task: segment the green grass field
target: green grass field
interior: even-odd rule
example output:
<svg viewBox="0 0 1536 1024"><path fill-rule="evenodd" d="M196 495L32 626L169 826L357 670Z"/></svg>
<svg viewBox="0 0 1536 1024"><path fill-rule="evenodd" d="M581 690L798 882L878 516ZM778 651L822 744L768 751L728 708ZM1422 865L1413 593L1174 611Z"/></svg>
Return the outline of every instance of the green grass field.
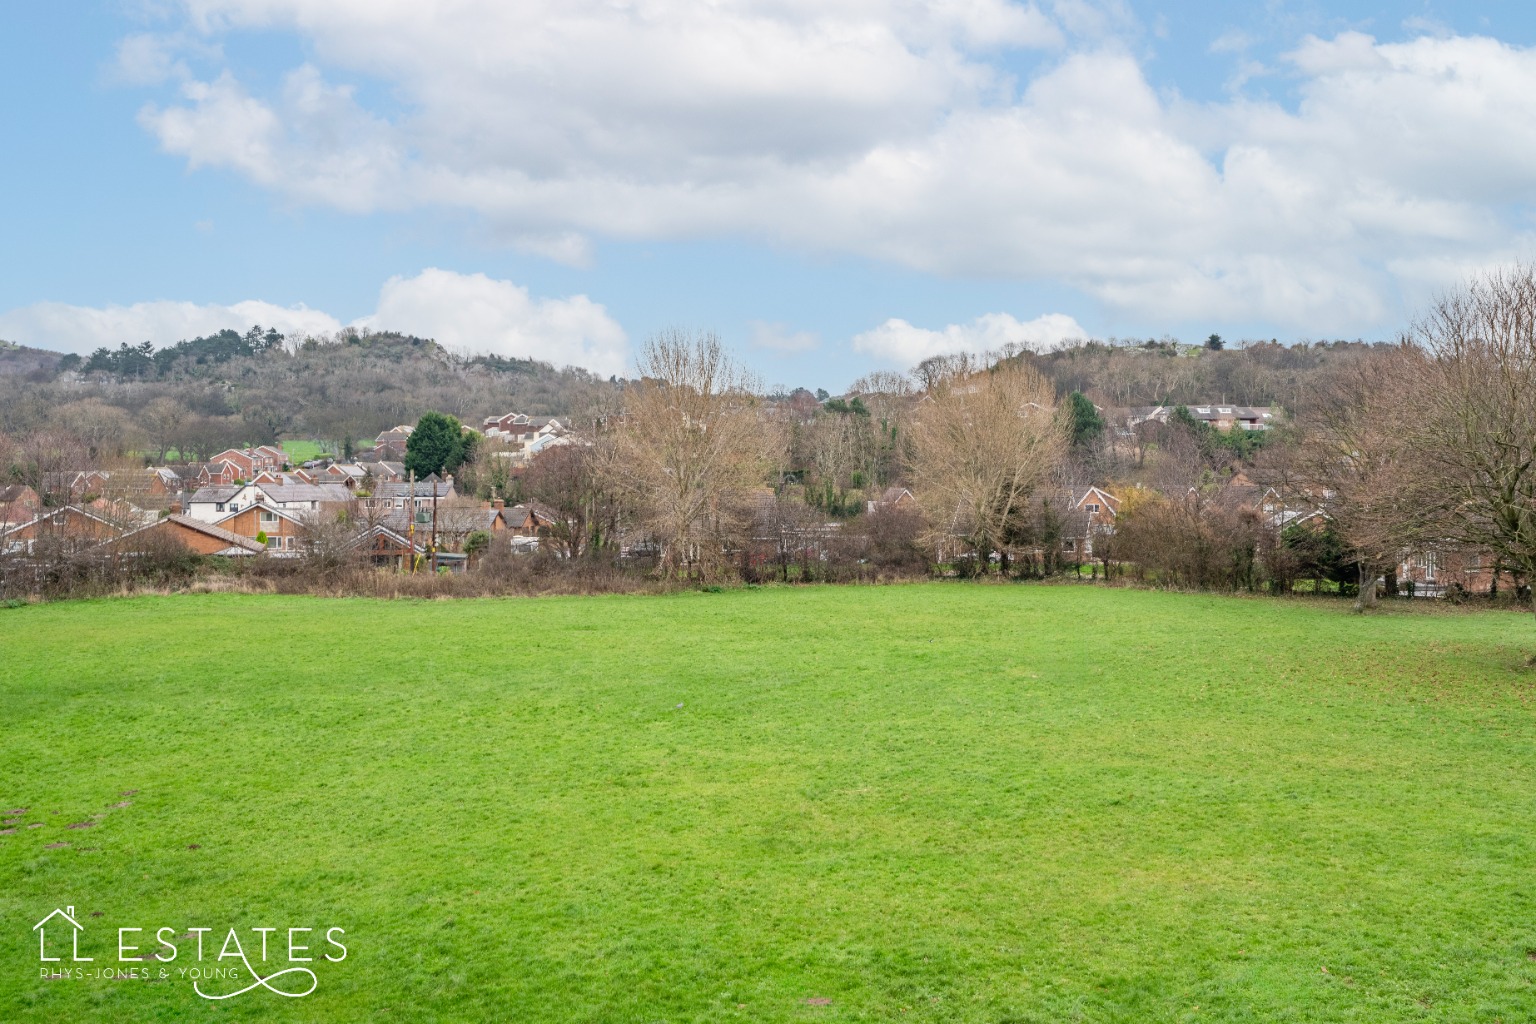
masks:
<svg viewBox="0 0 1536 1024"><path fill-rule="evenodd" d="M87 602L0 610L0 810L27 808L0 842L0 1021L438 1021L442 1022L1023 1021L1531 1021L1536 1013L1536 675L1515 667L1536 639L1529 615L1398 612L1358 618L1343 604L1234 599L1067 587L933 584L890 588L771 589L664 597L408 602L212 595ZM223 1003L204 1002L186 980L41 979L35 921L65 904L77 907L88 967L118 969L117 927L150 928L128 942L155 949L153 928L211 927L208 961L234 927L253 961L251 928L313 926L312 953L325 951L323 928L344 927L345 961L312 963L319 987L300 1000L257 989ZM177 962L145 968L196 966L184 939Z"/></svg>
<svg viewBox="0 0 1536 1024"><path fill-rule="evenodd" d="M324 443L314 440L287 440L282 442L281 447L289 458L290 464L297 466L304 462L321 458L329 453L329 449Z"/></svg>

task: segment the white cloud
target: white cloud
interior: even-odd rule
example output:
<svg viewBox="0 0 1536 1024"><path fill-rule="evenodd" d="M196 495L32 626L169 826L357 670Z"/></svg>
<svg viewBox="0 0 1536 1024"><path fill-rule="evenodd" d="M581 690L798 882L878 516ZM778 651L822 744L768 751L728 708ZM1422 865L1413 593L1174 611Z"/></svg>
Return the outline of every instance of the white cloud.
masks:
<svg viewBox="0 0 1536 1024"><path fill-rule="evenodd" d="M941 330L923 329L898 318L889 319L878 327L855 336L852 343L856 351L877 357L903 367L911 367L929 357L947 354L1001 352L1007 345L1035 351L1044 351L1057 347L1067 340L1088 337L1075 319L1063 314L1047 314L1023 323L1007 313L985 314L966 325L949 325Z"/></svg>
<svg viewBox="0 0 1536 1024"><path fill-rule="evenodd" d="M602 374L623 373L628 359L628 342L622 327L598 304L582 294L564 299L537 299L512 282L430 268L411 278L395 277L384 283L376 312L352 322L353 326L399 331L432 338L455 350L543 360L558 365L578 365ZM302 305L289 307L253 300L226 305L168 301L143 302L128 306L91 307L45 302L0 313L0 337L55 351L87 353L97 348L151 341L160 346L229 328L243 331L256 323L292 335L335 333L345 325L335 316Z"/></svg>
<svg viewBox="0 0 1536 1024"><path fill-rule="evenodd" d="M151 341L160 346L230 328L243 332L254 324L276 328L284 334L326 334L341 329L342 323L326 313L301 305L288 307L252 300L226 305L171 301L153 301L124 306L87 307L56 302L45 302L0 313L0 335L17 342L55 351L88 353L97 348Z"/></svg>
<svg viewBox="0 0 1536 1024"><path fill-rule="evenodd" d="M559 365L577 365L601 374L617 374L625 372L629 347L626 334L601 305L581 294L567 299L532 299L525 288L481 274L466 275L430 268L411 278L392 277L383 287L377 311L359 324L421 335L458 350L537 359Z"/></svg>
<svg viewBox="0 0 1536 1024"><path fill-rule="evenodd" d="M124 37L117 45L115 76L126 83L143 85L156 84L171 78L191 75L187 66L177 59L174 40L165 36L149 33L140 33Z"/></svg>
<svg viewBox="0 0 1536 1024"><path fill-rule="evenodd" d="M1394 266L1475 265L1532 248L1527 212L1536 199L1536 51L1484 38L1423 36L1395 44L1353 32L1305 41L1282 60L1301 98L1294 108L1243 97L1201 105L1158 93L1118 37L1136 33L1120 0L1058 0L1047 8L1004 0L741 0L703 5L657 0L569 0L556 6L467 0L448 5L350 0L181 0L187 31L211 46L229 32L284 30L301 35L312 58L270 93L256 94L230 71L182 84L180 97L146 107L140 120L165 149L198 166L226 166L288 198L360 211L426 206L473 211L512 244L578 265L590 259L589 236L638 239L741 235L783 245L865 256L936 274L1058 280L1098 298L1119 317L1265 321L1325 334L1382 325L1420 281L1398 277ZM376 77L397 109L364 105L345 80ZM1034 47L1052 58L1019 78L1017 51ZM1244 59L1230 82L1235 91L1265 68ZM1239 54L1244 40L1229 33L1214 48Z"/></svg>
<svg viewBox="0 0 1536 1024"><path fill-rule="evenodd" d="M820 340L814 332L793 330L781 323L770 323L762 321L752 321L748 324L751 334L750 344L752 348L785 353L796 353L814 350L820 346Z"/></svg>

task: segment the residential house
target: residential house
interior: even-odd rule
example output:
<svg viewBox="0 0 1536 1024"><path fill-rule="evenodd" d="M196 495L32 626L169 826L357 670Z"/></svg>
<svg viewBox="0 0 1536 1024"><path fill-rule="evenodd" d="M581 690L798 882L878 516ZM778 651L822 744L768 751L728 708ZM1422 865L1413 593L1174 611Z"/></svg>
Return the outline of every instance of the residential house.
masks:
<svg viewBox="0 0 1536 1024"><path fill-rule="evenodd" d="M418 537L413 539L409 534L384 523L375 523L358 534L351 543L353 549L363 549L373 566L404 571L409 569L413 560L424 558L427 553L426 539Z"/></svg>
<svg viewBox="0 0 1536 1024"><path fill-rule="evenodd" d="M435 529L436 543L438 551L461 552L470 535L480 531L493 535L506 531L507 525L502 516L501 502L479 502L458 497L448 501L440 498L436 509L435 524L430 502L414 511L401 508L388 508L376 521L404 537L413 536L424 544L429 544Z"/></svg>
<svg viewBox="0 0 1536 1024"><path fill-rule="evenodd" d="M108 470L91 470L52 472L43 474L41 495L48 504L62 505L86 500L102 494L111 475Z"/></svg>
<svg viewBox="0 0 1536 1024"><path fill-rule="evenodd" d="M452 474L441 480L435 474L414 483L385 481L375 485L365 503L369 508L430 510L434 497L440 502L457 497Z"/></svg>
<svg viewBox="0 0 1536 1024"><path fill-rule="evenodd" d="M916 506L916 499L910 490L904 487L891 486L885 489L878 498L866 500L866 512L871 513L890 508L907 508Z"/></svg>
<svg viewBox="0 0 1536 1024"><path fill-rule="evenodd" d="M220 527L185 515L173 514L127 533L107 543L116 550L133 550L135 546L156 540L164 539L181 544L197 554L232 557L259 554L266 550L266 546L256 541Z"/></svg>
<svg viewBox="0 0 1536 1024"><path fill-rule="evenodd" d="M1099 538L1101 551L1103 538L1113 535L1116 521L1122 504L1121 499L1097 486L1089 486L1082 489L1069 489L1064 496L1065 513L1061 529L1063 554L1071 559L1087 561L1095 558L1094 541Z"/></svg>
<svg viewBox="0 0 1536 1024"><path fill-rule="evenodd" d="M282 486L291 486L317 483L316 479L308 473L302 470L278 471L264 470L249 482L255 484L266 484ZM336 482L327 480L320 482Z"/></svg>
<svg viewBox="0 0 1536 1024"><path fill-rule="evenodd" d="M205 522L214 522L228 514L231 510L229 506L231 499L241 490L241 486L232 483L201 486L186 498L185 511L187 515Z"/></svg>
<svg viewBox="0 0 1536 1024"><path fill-rule="evenodd" d="M275 469L280 467L270 464L268 457L255 455L247 450L229 449L215 455L209 459L210 465L227 464L233 467L238 479L250 480L263 469Z"/></svg>
<svg viewBox="0 0 1536 1024"><path fill-rule="evenodd" d="M569 431L559 420L551 417L533 417L519 413L510 413L497 417L488 417L483 424L483 433L487 440L496 441L509 447L512 451L497 453L510 457L519 462L526 462L539 452L553 444L568 443Z"/></svg>
<svg viewBox="0 0 1536 1024"><path fill-rule="evenodd" d="M307 535L305 513L277 507L259 501L228 514L213 525L236 536L264 543L269 554L280 557L294 557L302 552Z"/></svg>
<svg viewBox="0 0 1536 1024"><path fill-rule="evenodd" d="M201 488L187 499L188 516L208 522L218 522L228 515L260 502L272 507L296 513L338 511L346 507L354 498L344 485L336 484L283 484L250 483L229 487L222 486Z"/></svg>
<svg viewBox="0 0 1536 1024"><path fill-rule="evenodd" d="M0 528L12 524L18 524L32 519L41 511L42 504L37 492L25 483L6 486L0 486Z"/></svg>
<svg viewBox="0 0 1536 1024"><path fill-rule="evenodd" d="M1209 499L1219 507L1234 511L1251 512L1259 516L1266 527L1281 531L1291 526L1319 518L1326 519L1326 515L1314 501L1304 496L1288 499L1275 488L1252 483L1244 474L1238 473Z"/></svg>
<svg viewBox="0 0 1536 1024"><path fill-rule="evenodd" d="M288 454L279 447L270 445L263 445L251 450L255 454L259 454L272 461L272 468L281 468L289 464Z"/></svg>
<svg viewBox="0 0 1536 1024"><path fill-rule="evenodd" d="M76 505L68 505L38 514L26 522L9 525L0 530L0 553L32 553L41 544L53 543L70 548L89 547L117 537L126 532L124 524L98 510Z"/></svg>
<svg viewBox="0 0 1536 1024"><path fill-rule="evenodd" d="M356 463L337 463L333 462L317 475L327 483L338 483L346 486L349 490L357 488L367 477L370 471L365 467Z"/></svg>
<svg viewBox="0 0 1536 1024"><path fill-rule="evenodd" d="M407 442L414 429L412 425L399 425L379 434L375 440L375 447L372 453L375 459L403 459L406 453Z"/></svg>
<svg viewBox="0 0 1536 1024"><path fill-rule="evenodd" d="M554 512L536 503L524 503L498 509L499 517L510 536L527 538L541 536L558 520Z"/></svg>
<svg viewBox="0 0 1536 1024"><path fill-rule="evenodd" d="M1500 569L1492 552L1447 543L1405 554L1396 569L1397 592L1417 597L1438 597L1454 591L1470 594L1487 594L1500 587L1512 591L1515 585L1512 575Z"/></svg>
<svg viewBox="0 0 1536 1024"><path fill-rule="evenodd" d="M194 467L189 466L182 474L187 489L192 490L212 486L233 486L237 481L244 479L241 468L233 462L225 460L198 464Z"/></svg>
<svg viewBox="0 0 1536 1024"><path fill-rule="evenodd" d="M1195 420L1206 423L1218 430L1227 431L1237 428L1258 431L1267 430L1279 420L1273 408L1214 404L1193 404L1184 406ZM1132 428L1144 422L1157 422L1166 424L1177 406L1172 405L1134 407L1127 410L1126 423Z"/></svg>

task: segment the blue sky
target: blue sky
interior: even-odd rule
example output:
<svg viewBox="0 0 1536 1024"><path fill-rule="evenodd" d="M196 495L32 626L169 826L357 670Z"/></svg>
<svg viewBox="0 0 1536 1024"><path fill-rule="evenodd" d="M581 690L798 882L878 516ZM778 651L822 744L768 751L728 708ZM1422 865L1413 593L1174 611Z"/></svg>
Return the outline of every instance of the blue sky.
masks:
<svg viewBox="0 0 1536 1024"><path fill-rule="evenodd" d="M1053 344L1068 336L1389 337L1429 295L1494 262L1530 258L1536 142L1536 13L1525 3L1255 3L935 2L918 12L893 0L742 0L709 6L639 0L623 15L607 4L459 3L455 18L433 16L432 5L340 0L123 0L118 2L0 5L0 112L10 157L0 163L9 258L0 281L0 337L64 350L148 339L160 344L245 318L318 331L356 322L429 334L460 348L539 357L622 373L635 342L668 325L717 330L768 383L842 388L869 369L901 368L941 349Z"/></svg>

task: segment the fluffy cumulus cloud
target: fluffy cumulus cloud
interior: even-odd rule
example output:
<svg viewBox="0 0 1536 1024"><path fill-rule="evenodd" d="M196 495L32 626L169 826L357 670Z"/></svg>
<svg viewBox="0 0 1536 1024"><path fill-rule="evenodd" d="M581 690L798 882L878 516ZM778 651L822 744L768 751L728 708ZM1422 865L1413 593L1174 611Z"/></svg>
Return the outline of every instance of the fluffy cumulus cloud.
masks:
<svg viewBox="0 0 1536 1024"><path fill-rule="evenodd" d="M855 336L853 346L855 350L902 367L910 367L932 356L959 353L997 353L1011 347L1045 352L1067 341L1088 336L1075 319L1063 314L1047 314L1024 323L1005 313L985 314L969 324L947 326L938 330L918 327L895 317L873 329Z"/></svg>
<svg viewBox="0 0 1536 1024"><path fill-rule="evenodd" d="M1297 98L1290 105L1243 95L1199 105L1153 88L1133 50L1114 42L1124 10L1108 0L1036 4L1011 0L734 0L702 5L673 0L411 3L370 0L184 0L165 34L214 53L234 32L283 30L301 36L311 60L261 91L222 61L138 39L122 55L142 80L168 74L176 87L141 111L143 127L193 166L229 167L289 199L361 211L426 205L474 212L514 245L572 263L590 259L589 237L651 239L731 234L823 251L856 254L939 274L1058 280L1098 298L1111 313L1147 319L1261 319L1318 331L1348 330L1389 320L1404 291L1441 284L1444 267L1476 266L1530 249L1525 212L1536 197L1536 51L1485 38L1428 35L1393 43L1354 33L1305 41L1279 63Z"/></svg>
<svg viewBox="0 0 1536 1024"><path fill-rule="evenodd" d="M400 331L434 339L453 350L541 360L555 364L580 366L602 374L623 373L629 356L626 333L601 305L582 295L561 299L538 299L514 283L477 274L467 275L431 268L411 278L394 277L383 285L376 312L351 322L351 326ZM159 346L229 328L243 330L256 323L295 336L332 334L347 325L331 314L301 306L286 307L255 300L226 305L154 300L127 306L86 307L49 301L0 313L0 337L55 351L87 353L99 347L152 341Z"/></svg>
<svg viewBox="0 0 1536 1024"><path fill-rule="evenodd" d="M533 299L525 288L480 274L466 275L430 268L413 278L392 278L383 286L377 311L361 324L431 337L452 349L538 359L558 365L578 365L602 374L623 374L628 356L627 334L602 306L583 295L562 299Z"/></svg>
<svg viewBox="0 0 1536 1024"><path fill-rule="evenodd" d="M231 328L243 331L256 324L294 335L334 333L344 325L331 315L302 306L287 307L254 300L226 304L202 304L178 301L154 301L96 307L44 302L0 313L0 336L17 342L55 351L87 353L101 346L113 347L150 341L158 346Z"/></svg>

